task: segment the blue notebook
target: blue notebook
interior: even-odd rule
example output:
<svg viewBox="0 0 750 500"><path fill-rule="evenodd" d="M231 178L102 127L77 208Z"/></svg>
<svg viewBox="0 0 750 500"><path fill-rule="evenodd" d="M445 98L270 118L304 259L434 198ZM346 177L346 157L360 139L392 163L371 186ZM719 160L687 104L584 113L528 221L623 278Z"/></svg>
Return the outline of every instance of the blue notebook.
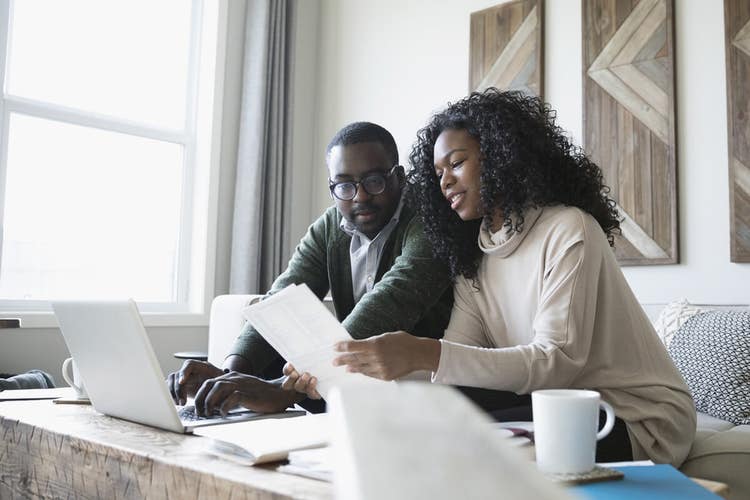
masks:
<svg viewBox="0 0 750 500"><path fill-rule="evenodd" d="M721 498L696 483L670 465L662 464L658 465L614 467L624 473L624 479L615 481L579 485L572 487L572 491L583 499L602 500L614 500L618 499L637 500L675 499L688 500L715 500Z"/></svg>

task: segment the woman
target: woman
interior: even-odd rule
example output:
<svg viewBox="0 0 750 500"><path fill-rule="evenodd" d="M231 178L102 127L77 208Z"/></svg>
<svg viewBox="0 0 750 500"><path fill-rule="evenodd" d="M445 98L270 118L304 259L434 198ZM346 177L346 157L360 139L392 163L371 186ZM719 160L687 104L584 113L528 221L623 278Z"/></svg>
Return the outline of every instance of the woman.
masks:
<svg viewBox="0 0 750 500"><path fill-rule="evenodd" d="M529 393L546 388L583 388L596 390L614 407L620 432L613 432L597 448L597 460L645 459L678 465L686 458L695 432L696 415L690 393L629 287L611 251L614 233L620 230L617 214L599 168L574 147L554 123L554 113L537 98L490 88L448 106L421 130L411 154L410 194L420 213L436 254L448 262L455 282L455 305L443 340L419 339L404 332L389 333L366 340L341 343L337 362L352 371L384 379L396 379L416 370L431 370L433 382L508 391L513 416L530 415ZM288 385L315 395L309 374L299 378L290 366Z"/></svg>

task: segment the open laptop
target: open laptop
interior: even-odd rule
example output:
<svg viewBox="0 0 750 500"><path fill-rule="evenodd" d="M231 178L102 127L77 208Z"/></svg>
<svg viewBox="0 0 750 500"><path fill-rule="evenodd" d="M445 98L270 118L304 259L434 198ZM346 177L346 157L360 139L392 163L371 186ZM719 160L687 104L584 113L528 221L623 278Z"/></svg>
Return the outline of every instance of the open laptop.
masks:
<svg viewBox="0 0 750 500"><path fill-rule="evenodd" d="M190 433L194 427L270 417L285 417L303 415L305 411L289 411L278 414L264 414L247 411L233 411L225 417L218 416L199 418L187 408L182 408L175 405L168 390L165 379L149 340L134 300L118 301L53 301L52 305L68 348L75 361L87 392L94 408L104 414L180 433Z"/></svg>

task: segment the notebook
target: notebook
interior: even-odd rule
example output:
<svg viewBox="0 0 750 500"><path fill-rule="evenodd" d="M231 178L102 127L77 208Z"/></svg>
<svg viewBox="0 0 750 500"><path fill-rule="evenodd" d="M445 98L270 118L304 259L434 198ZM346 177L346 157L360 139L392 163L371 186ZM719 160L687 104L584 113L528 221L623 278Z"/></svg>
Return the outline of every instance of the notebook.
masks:
<svg viewBox="0 0 750 500"><path fill-rule="evenodd" d="M657 465L633 466L617 466L616 469L624 473L624 479L619 481L604 483L595 483L576 486L571 489L583 499L599 500L636 499L651 500L671 498L685 500L715 500L721 498L699 485L669 464L659 464Z"/></svg>
<svg viewBox="0 0 750 500"><path fill-rule="evenodd" d="M0 391L0 401L34 400L52 399L53 400L60 398L71 398L75 397L74 389L66 387L61 388L33 389L21 389Z"/></svg>
<svg viewBox="0 0 750 500"><path fill-rule="evenodd" d="M195 427L271 417L301 416L305 411L289 411L277 414L263 414L247 411L234 411L225 418L220 417L198 418L192 417L180 418L177 407L169 394L164 378L134 300L119 301L54 301L52 305L68 348L75 361L93 407L98 411L107 415L180 433L190 433ZM190 413L188 408L183 414Z"/></svg>
<svg viewBox="0 0 750 500"><path fill-rule="evenodd" d="M292 452L326 446L330 439L330 431L328 425L328 415L324 413L291 419L269 419L257 421L233 423L228 425L206 427L194 430L194 434L213 438L206 451L244 465L254 465L283 460Z"/></svg>

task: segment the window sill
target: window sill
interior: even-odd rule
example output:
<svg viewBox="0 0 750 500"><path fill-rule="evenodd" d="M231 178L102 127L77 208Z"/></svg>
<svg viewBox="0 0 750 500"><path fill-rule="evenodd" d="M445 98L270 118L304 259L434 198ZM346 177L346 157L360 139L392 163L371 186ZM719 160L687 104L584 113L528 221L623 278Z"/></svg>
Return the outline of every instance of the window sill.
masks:
<svg viewBox="0 0 750 500"><path fill-rule="evenodd" d="M208 314L200 313L183 313L169 312L163 313L147 312L141 314L145 327L207 327L209 323L209 318ZM0 317L15 318L20 318L20 329L26 329L59 328L57 320L52 312L24 312L20 313L6 312L1 312Z"/></svg>

